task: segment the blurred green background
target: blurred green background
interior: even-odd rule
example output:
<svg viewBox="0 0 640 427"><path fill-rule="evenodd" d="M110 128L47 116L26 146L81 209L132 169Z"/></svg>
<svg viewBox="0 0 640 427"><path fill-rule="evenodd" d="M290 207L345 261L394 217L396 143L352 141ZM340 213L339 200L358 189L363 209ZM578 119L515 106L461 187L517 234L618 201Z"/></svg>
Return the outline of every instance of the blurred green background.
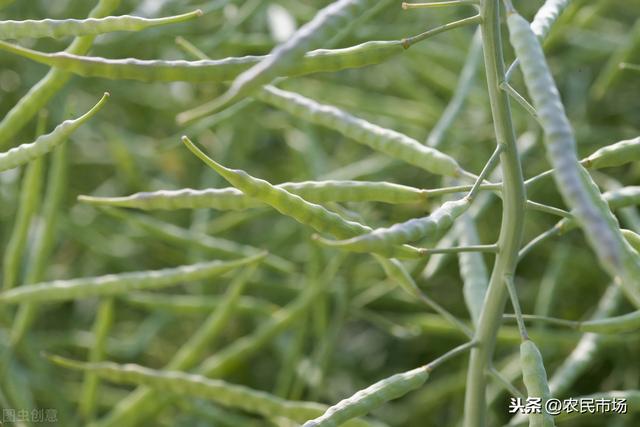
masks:
<svg viewBox="0 0 640 427"><path fill-rule="evenodd" d="M74 77L47 105L47 131L63 120L84 112L106 90L113 95L106 108L71 137L67 188L56 232L56 242L44 276L49 280L170 267L216 258L198 246L173 243L130 222L77 202L77 195L118 196L163 189L224 187L228 184L184 149L178 138L184 133L200 144L218 161L274 183L335 178L394 182L422 188L442 187L441 179L373 152L332 131L300 121L254 100L185 128L176 125L175 115L222 94L225 84L147 83ZM271 392L294 359L292 385L282 388L284 396L332 403L386 376L422 365L465 339L396 289L365 300L376 290L390 289L380 268L365 255L348 255L321 306L277 339L228 380ZM640 125L640 75L621 70L604 86L601 78L615 55L626 54L628 62L640 63L640 2L621 0L575 1L553 29L545 49L577 136L581 156L616 141L637 136ZM286 80L281 86L424 141L453 94L474 30L468 27L441 34L378 66ZM291 25L300 26L328 1L123 1L116 13L158 17L203 8L205 15L197 20L134 33L99 35L90 54L110 58L191 59L174 41L181 35L212 58L266 54ZM308 229L268 208L226 213L209 210L126 213L151 217L189 230L263 248L295 263L297 273L289 276L262 267L252 281L247 294L282 306L307 284L314 262L323 266L340 252L315 248ZM41 306L27 346L32 357L20 356L14 368L29 384L37 407L58 407L62 425L72 425L81 376L37 363L39 350L85 359L92 342L91 328L98 300L89 300ZM517 285L525 312L532 312L544 274L557 280L551 315L577 320L590 314L609 281L579 231L545 243L529 254L518 267ZM161 367L207 315L147 310L119 301L107 349L108 360ZM373 413L391 426L455 426L463 406L466 357L444 364L424 388ZM495 144L482 66L462 112L446 136L440 149L455 156L468 171L479 172ZM344 47L370 40L399 39L472 14L469 7L403 11L398 1L388 1L374 17L361 23L334 47ZM638 335L611 338L596 365L570 389L572 397L602 390L639 388ZM4 116L46 72L48 68L2 51L0 55L0 116ZM95 2L75 0L18 1L0 10L0 19L84 18ZM460 318L469 319L461 295L461 281L456 260L452 257L429 281L418 276L421 288ZM538 125L514 102L512 108L521 146L532 145L522 160L527 178L548 168ZM370 226L383 226L425 214L433 206L371 204L344 204L345 212L356 211ZM4 249L15 223L22 169L0 172L0 252ZM580 335L551 327L539 340L550 373L574 347ZM175 404L150 425L225 425L224 416ZM264 319L255 314L235 316L214 352L257 327ZM496 200L478 222L482 243L494 242L500 225L500 205ZM500 368L517 354L518 338L511 323L499 343L495 361ZM529 199L560 207L563 203L550 179L530 188ZM554 225L556 218L537 212L527 212L525 242ZM109 410L128 388L103 383L100 390L100 412ZM640 166L636 164L603 173L628 186L640 183ZM48 52L62 51L70 40L22 40L21 45ZM223 292L223 286L193 283L166 292L199 295ZM496 425L506 422L507 395L501 392L493 405ZM29 142L35 138L35 119L7 145ZM543 1L513 1L529 20ZM595 427L610 422L602 417L565 424ZM527 93L517 72L513 84L522 93ZM623 426L637 425L638 416L628 415ZM317 368L320 358L326 357L324 373ZM505 46L509 63L513 53ZM605 176L598 182L611 185ZM489 268L493 257L485 256ZM289 354L299 344L298 354Z"/></svg>

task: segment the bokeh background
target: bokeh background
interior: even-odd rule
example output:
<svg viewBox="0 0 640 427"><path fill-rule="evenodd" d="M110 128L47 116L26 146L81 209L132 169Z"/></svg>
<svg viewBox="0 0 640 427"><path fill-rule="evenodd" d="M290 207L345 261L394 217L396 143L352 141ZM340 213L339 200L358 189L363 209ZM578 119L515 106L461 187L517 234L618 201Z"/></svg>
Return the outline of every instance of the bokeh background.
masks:
<svg viewBox="0 0 640 427"><path fill-rule="evenodd" d="M184 128L174 122L177 114L222 94L225 84L149 83L74 77L46 106L48 131L63 120L83 112L106 90L113 95L106 108L70 138L68 178L52 251L44 275L49 280L170 267L221 257L197 244L199 236L211 235L268 250L294 263L296 272L288 275L260 267L246 294L265 304L285 305L340 253L313 245L310 230L268 208L231 212L209 210L136 212L115 216L77 201L78 195L115 196L164 189L226 187L225 181L191 155L178 140L184 133L203 146L214 159L274 183L326 179L355 179L393 182L427 189L442 186L442 179L369 150L332 131L299 120L254 100ZM464 336L385 281L384 274L369 256L350 254L327 285L328 291L306 316L226 379L294 399L309 399L332 403L384 377L426 363L464 340ZM640 64L640 2L621 0L575 0L553 29L544 47L578 139L578 151L583 156L604 145L637 136L640 126L640 75L629 71L609 72L621 59ZM424 141L453 95L475 29L467 27L437 35L384 64L330 74L317 74L285 81L279 85ZM200 8L207 13L195 21L137 32L98 36L90 54L109 58L192 59L175 41L179 35L213 58L265 54L329 1L191 1L123 1L117 13L159 18ZM35 407L57 407L62 425L82 425L76 414L82 376L51 366L37 355L43 350L84 360L93 340L92 327L98 300L86 299L72 303L44 305L11 369L19 375ZM540 289L553 289L549 314L566 319L588 318L609 283L580 231L550 240L531 252L517 268L517 285L525 312L534 312ZM161 368L207 316L207 311L181 312L161 307L142 307L125 300L116 300L115 321L107 343L107 359ZM441 366L424 388L378 410L372 415L392 426L455 426L463 407L466 356ZM495 145L482 64L464 107L440 146L470 171L479 172ZM369 40L399 39L475 13L471 7L403 11L398 1L387 1L374 16L354 27L335 47L349 46ZM593 367L570 388L570 397L612 389L638 389L640 377L638 334L610 337ZM179 399L146 425L234 425L231 416L241 416L246 425L274 425L193 399ZM47 71L46 67L2 51L0 55L0 116L4 116ZM453 256L428 278L412 264L420 288L460 318L468 320L457 260ZM0 10L0 19L84 18L95 3L78 0L33 0L16 2ZM512 107L526 177L548 169L539 125L515 102ZM437 199L425 205L343 204L343 213L360 215L370 226L382 226L423 215L442 202ZM0 251L4 251L15 224L23 169L0 173ZM574 347L581 335L550 326L536 332L550 375ZM501 330L495 361L518 386L522 385L513 364L519 339L513 323ZM249 312L235 315L211 354L259 326L269 314ZM640 166L633 164L595 176L604 189L640 183ZM497 238L501 209L497 198L477 222L482 243L491 243ZM229 280L228 276L213 283L190 283L163 292L170 294L220 296ZM172 241L140 225L151 219L192 232L193 242ZM529 199L560 207L564 207L551 179L530 188ZM527 212L525 242L552 226L558 219L543 213ZM638 415L616 418L597 417L566 422L566 426L637 425ZM101 383L99 413L107 412L130 388ZM19 44L46 52L63 51L70 39L24 39ZM497 391L492 407L494 426L507 422L507 393ZM35 119L17 135L2 143L3 150L35 138ZM513 1L524 16L530 19L543 1ZM526 95L520 74L514 74L513 86ZM32 241L30 237L21 262L27 265ZM34 231L43 214L41 208L30 223ZM509 63L513 55L507 43L505 51ZM485 257L489 269L493 256Z"/></svg>

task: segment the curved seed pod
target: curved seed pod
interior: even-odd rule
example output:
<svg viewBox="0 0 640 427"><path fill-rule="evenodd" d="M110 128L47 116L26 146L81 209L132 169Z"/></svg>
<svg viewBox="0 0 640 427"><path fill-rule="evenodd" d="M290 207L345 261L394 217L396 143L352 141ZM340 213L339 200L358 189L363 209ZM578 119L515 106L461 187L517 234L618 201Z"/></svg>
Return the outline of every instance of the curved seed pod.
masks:
<svg viewBox="0 0 640 427"><path fill-rule="evenodd" d="M263 253L254 256L231 261L215 261L159 270L114 274L96 277L60 280L24 286L0 293L0 303L11 304L26 302L43 302L60 301L102 295L115 295L141 289L154 289L171 286L177 283L199 280L218 276L239 267L253 263L265 257L267 253Z"/></svg>
<svg viewBox="0 0 640 427"><path fill-rule="evenodd" d="M295 63L308 51L317 48L332 37L341 29L348 25L350 21L375 5L375 0L337 0L318 12L313 19L300 28L284 43L274 48L270 55L248 70L239 75L234 81L228 91L219 98L188 112L180 114L177 120L182 123L202 117L220 110L248 95L263 85L268 83L291 68L295 68Z"/></svg>
<svg viewBox="0 0 640 427"><path fill-rule="evenodd" d="M551 28L558 18L571 2L571 0L547 0L537 12L530 26L534 34L540 39L546 38Z"/></svg>
<svg viewBox="0 0 640 427"><path fill-rule="evenodd" d="M396 224L388 228L379 228L368 233L345 240L333 241L322 238L318 240L326 245L357 252L384 252L395 245L413 242L430 235L440 234L450 227L456 218L466 211L470 204L470 199L464 198L459 200L446 202L428 216L414 219L401 223Z"/></svg>
<svg viewBox="0 0 640 427"><path fill-rule="evenodd" d="M4 117L0 123L0 149L3 149L16 133L20 131L34 115L44 107L47 103L66 83L71 75L60 70L51 70L40 81L32 86L29 90ZM97 18L110 15L120 4L122 0L99 0L98 4L91 10L89 17ZM95 36L76 37L65 51L70 54L82 55L88 52L93 42Z"/></svg>
<svg viewBox="0 0 640 427"><path fill-rule="evenodd" d="M640 137L621 141L601 148L594 152L581 162L587 169L599 169L609 167L617 167L628 163L640 161Z"/></svg>
<svg viewBox="0 0 640 427"><path fill-rule="evenodd" d="M542 357L537 347L532 341L527 339L520 346L520 359L522 367L523 380L529 397L538 398L542 398L542 413L529 414L529 423L530 427L551 427L555 425L552 416L548 414L544 408L544 403L551 397L547 381L547 377Z"/></svg>
<svg viewBox="0 0 640 427"><path fill-rule="evenodd" d="M356 222L346 220L334 212L328 210L322 206L308 202L302 198L283 189L272 185L266 181L251 176L244 171L226 168L210 158L195 146L186 136L181 139L192 153L217 172L231 184L248 196L259 200L271 206L282 214L293 218L302 224L308 225L319 232L329 233L339 237L350 237L369 232L371 228ZM386 255L393 256L416 257L421 255L419 250L406 246L398 247L388 245L381 251Z"/></svg>
<svg viewBox="0 0 640 427"><path fill-rule="evenodd" d="M545 134L548 157L554 168L554 175L561 193L566 202L572 209L578 221L585 231L589 242L596 252L600 261L610 274L617 275L622 268L623 256L620 236L612 229L610 220L611 214L609 210L603 211L596 204L596 199L602 200L599 191L588 183L582 173L583 169L577 158L573 131L564 111L559 94L547 65L541 46L526 20L511 10L507 20L512 44L520 61L526 85L532 98Z"/></svg>
<svg viewBox="0 0 640 427"><path fill-rule="evenodd" d="M242 210L263 205L260 201L247 197L239 190L234 188L197 190L190 189L172 190L164 190L153 192L143 192L124 197L101 197L79 196L78 200L92 204L141 209L146 210L167 209L165 210L210 208L220 210ZM409 203L424 202L428 196L428 191L402 185L384 182L348 181L327 180L284 183L275 186L297 195L312 203L341 202L355 202L376 201L390 203Z"/></svg>
<svg viewBox="0 0 640 427"><path fill-rule="evenodd" d="M133 364L122 365L109 362L89 363L72 360L56 356L49 356L49 360L62 367L89 372L107 380L120 384L146 385L155 389L178 394L203 398L222 405L266 417L284 417L299 422L321 415L328 407L320 403L289 401L265 392L215 379L210 379L201 375L191 374L175 371L165 371L152 369ZM355 420L345 426L359 427L370 426L367 422Z"/></svg>
<svg viewBox="0 0 640 427"><path fill-rule="evenodd" d="M73 120L66 120L55 128L51 133L38 137L33 143L23 144L8 151L0 154L0 171L11 169L26 163L53 150L58 145L62 143L78 128L97 113L103 106L109 97L109 93L105 93L99 102L86 113L78 118Z"/></svg>
<svg viewBox="0 0 640 427"><path fill-rule="evenodd" d="M425 366L404 373L396 374L390 377L384 379L356 393L352 396L341 401L327 410L322 416L304 423L302 427L336 427L353 418L365 415L380 406L384 403L403 396L409 392L422 386L429 379L430 369Z"/></svg>
<svg viewBox="0 0 640 427"><path fill-rule="evenodd" d="M304 120L335 130L348 137L375 150L399 159L433 173L448 176L459 176L462 171L456 160L449 156L433 148L424 146L417 141L401 133L375 125L363 119L351 115L333 106L320 104L315 101L295 93L282 90L268 85L256 95L260 100L276 107Z"/></svg>
<svg viewBox="0 0 640 427"><path fill-rule="evenodd" d="M541 42L546 38L549 32L564 10L568 7L571 0L546 0L546 1L536 14L530 26L532 30ZM505 81L509 81L511 76L519 64L519 59L517 58L509 67L505 76Z"/></svg>
<svg viewBox="0 0 640 427"><path fill-rule="evenodd" d="M101 18L89 18L81 20L75 19L55 20L51 19L15 21L0 21L0 39L38 38L45 37L60 38L58 37L93 35L119 31L138 31L157 26L183 22L201 16L202 10L198 10L191 12L174 16L152 19L126 15L122 16L112 16Z"/></svg>
<svg viewBox="0 0 640 427"><path fill-rule="evenodd" d="M82 76L120 80L124 79L148 82L185 81L194 82L219 82L232 80L244 71L269 56L261 56L230 57L225 59L192 61L178 60L141 60L132 58L122 59L109 59L98 57L80 56L65 52L48 54L0 41L0 49L19 55L40 63ZM307 53L291 68L284 72L283 76L291 77L323 72L333 72L351 68L358 68L383 62L393 56L405 51L400 40L391 41L372 41L341 49L319 49Z"/></svg>

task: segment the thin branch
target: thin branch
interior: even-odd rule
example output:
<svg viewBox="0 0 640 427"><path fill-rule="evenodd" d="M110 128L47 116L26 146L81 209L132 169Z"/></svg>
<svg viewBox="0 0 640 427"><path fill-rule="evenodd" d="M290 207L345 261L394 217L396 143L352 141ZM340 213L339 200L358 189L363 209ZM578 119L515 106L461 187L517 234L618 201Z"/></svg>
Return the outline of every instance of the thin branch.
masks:
<svg viewBox="0 0 640 427"><path fill-rule="evenodd" d="M469 25L478 24L482 21L481 15L474 15L474 16L466 18L443 25L414 36L402 39L403 48L407 49L414 44L433 36L452 29Z"/></svg>

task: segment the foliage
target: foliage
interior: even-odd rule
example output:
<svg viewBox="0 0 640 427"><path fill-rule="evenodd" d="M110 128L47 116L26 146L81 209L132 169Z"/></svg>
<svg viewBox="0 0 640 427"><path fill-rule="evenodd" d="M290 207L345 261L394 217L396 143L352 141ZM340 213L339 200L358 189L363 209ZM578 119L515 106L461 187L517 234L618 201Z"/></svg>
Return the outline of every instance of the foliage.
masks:
<svg viewBox="0 0 640 427"><path fill-rule="evenodd" d="M637 425L640 418L637 354L640 349L639 161L640 5L635 2L571 0L459 0L417 4L389 1L200 0L184 1L80 0L19 2L0 0L0 246L2 253L0 307L0 408L16 410L55 409L56 425L370 426L517 425ZM528 396L546 399L584 396L627 398L630 414L585 417L508 415L509 398Z"/></svg>

